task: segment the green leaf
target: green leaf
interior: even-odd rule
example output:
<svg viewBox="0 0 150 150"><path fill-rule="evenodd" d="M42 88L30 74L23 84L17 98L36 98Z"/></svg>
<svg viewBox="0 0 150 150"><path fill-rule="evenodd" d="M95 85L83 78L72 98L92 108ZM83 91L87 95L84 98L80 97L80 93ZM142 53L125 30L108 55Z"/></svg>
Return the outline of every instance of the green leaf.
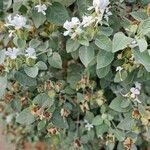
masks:
<svg viewBox="0 0 150 150"><path fill-rule="evenodd" d="M103 120L100 115L98 115L95 117L94 118L92 122L93 125L98 126L96 125L101 125L103 122Z"/></svg>
<svg viewBox="0 0 150 150"><path fill-rule="evenodd" d="M97 75L99 78L103 78L109 73L110 69L110 65L107 66L96 70Z"/></svg>
<svg viewBox="0 0 150 150"><path fill-rule="evenodd" d="M109 127L108 129L108 125L107 125L104 123L98 126L96 126L96 133L98 137L101 137L104 133L108 131Z"/></svg>
<svg viewBox="0 0 150 150"><path fill-rule="evenodd" d="M134 49L136 50L133 50L134 55L137 62L141 63L146 69L149 73L150 71L150 56L147 51L141 53L138 49Z"/></svg>
<svg viewBox="0 0 150 150"><path fill-rule="evenodd" d="M140 39L138 39L137 42L138 43L140 52L145 52L143 51L147 50L148 45L146 39L144 38Z"/></svg>
<svg viewBox="0 0 150 150"><path fill-rule="evenodd" d="M66 120L61 117L60 113L56 111L56 112L53 113L52 122L56 127L61 128L66 128L67 129L69 127L67 121L68 120Z"/></svg>
<svg viewBox="0 0 150 150"><path fill-rule="evenodd" d="M45 128L46 124L46 120L43 120L39 122L37 126L37 127L39 131Z"/></svg>
<svg viewBox="0 0 150 150"><path fill-rule="evenodd" d="M3 64L5 59L5 50L0 50L0 64Z"/></svg>
<svg viewBox="0 0 150 150"><path fill-rule="evenodd" d="M113 53L123 49L127 47L128 47L128 45L132 42L132 38L130 38L126 36L121 32L119 32L115 34L113 39L112 50Z"/></svg>
<svg viewBox="0 0 150 150"><path fill-rule="evenodd" d="M33 22L36 28L39 28L46 20L46 16L41 13L36 12L38 11L34 11L33 10L32 15Z"/></svg>
<svg viewBox="0 0 150 150"><path fill-rule="evenodd" d="M126 98L121 96L118 96L114 99L113 99L109 106L109 107L115 111L120 112L128 112L130 108L131 107L123 108L121 106L122 101L126 101Z"/></svg>
<svg viewBox="0 0 150 150"><path fill-rule="evenodd" d="M58 2L65 6L67 6L67 7L71 5L76 1L74 0L51 0L54 2Z"/></svg>
<svg viewBox="0 0 150 150"><path fill-rule="evenodd" d="M69 20L69 15L65 7L59 3L55 2L50 6L49 6L46 12L46 16L48 21L51 23L53 23L57 25L63 25L66 20Z"/></svg>
<svg viewBox="0 0 150 150"><path fill-rule="evenodd" d="M3 4L3 8L4 10L8 10L11 6L12 4L12 0L2 0Z"/></svg>
<svg viewBox="0 0 150 150"><path fill-rule="evenodd" d="M97 37L95 41L95 44L101 49L111 52L112 50L112 43L110 39L105 35L101 35L97 36Z"/></svg>
<svg viewBox="0 0 150 150"><path fill-rule="evenodd" d="M42 107L49 107L49 108L53 105L54 101L53 99L49 97L47 93L40 93L42 94L38 94L33 100L33 103L36 104L37 104Z"/></svg>
<svg viewBox="0 0 150 150"><path fill-rule="evenodd" d="M90 39L86 38L81 37L83 38L78 38L78 42L82 45L87 46L89 46L89 40Z"/></svg>
<svg viewBox="0 0 150 150"><path fill-rule="evenodd" d="M120 122L117 126L118 128L124 130L128 130L128 131L132 130L133 126L135 125L135 121L131 118L126 118Z"/></svg>
<svg viewBox="0 0 150 150"><path fill-rule="evenodd" d="M78 49L80 45L78 41L76 40L68 39L66 45L66 49L67 53L73 52L77 50Z"/></svg>
<svg viewBox="0 0 150 150"><path fill-rule="evenodd" d="M47 66L43 61L39 61L34 65L37 66L39 70L47 70Z"/></svg>
<svg viewBox="0 0 150 150"><path fill-rule="evenodd" d="M119 141L123 141L125 138L125 133L122 131L115 129L111 129L111 131L115 136L118 140Z"/></svg>
<svg viewBox="0 0 150 150"><path fill-rule="evenodd" d="M141 34L145 35L149 33L150 31L150 18L149 16L146 20L142 21L139 27L138 33L139 32Z"/></svg>
<svg viewBox="0 0 150 150"><path fill-rule="evenodd" d="M112 62L114 58L114 54L113 53L102 50L100 50L97 56L97 69L103 68L107 66Z"/></svg>
<svg viewBox="0 0 150 150"><path fill-rule="evenodd" d="M39 70L37 66L30 67L26 66L24 69L25 72L29 77L34 78L38 75L38 72Z"/></svg>
<svg viewBox="0 0 150 150"><path fill-rule="evenodd" d="M79 50L79 57L81 61L85 66L86 67L88 67L89 63L94 59L95 53L94 48L91 46L86 47L88 46L82 46Z"/></svg>
<svg viewBox="0 0 150 150"><path fill-rule="evenodd" d="M32 124L35 120L34 116L30 113L29 109L25 109L17 116L16 121L18 123L24 125L28 125Z"/></svg>
<svg viewBox="0 0 150 150"><path fill-rule="evenodd" d="M120 106L122 107L120 108L125 108L129 106L131 101L127 99L126 100L121 102Z"/></svg>
<svg viewBox="0 0 150 150"><path fill-rule="evenodd" d="M7 85L7 76L1 77L0 75L0 98L4 95Z"/></svg>
<svg viewBox="0 0 150 150"><path fill-rule="evenodd" d="M22 101L21 103L20 99L15 99L11 102L11 106L14 111L16 111L20 112L22 107Z"/></svg>
<svg viewBox="0 0 150 150"><path fill-rule="evenodd" d="M147 12L141 11L133 11L135 12L131 12L130 15L134 18L139 21L142 21L144 20L149 16L145 13Z"/></svg>
<svg viewBox="0 0 150 150"><path fill-rule="evenodd" d="M118 83L124 81L128 76L128 74L126 70L122 70L121 72L117 72L114 79L114 82Z"/></svg>
<svg viewBox="0 0 150 150"><path fill-rule="evenodd" d="M58 54L60 53L54 52L52 56L48 58L48 61L51 66L55 68L61 69L62 67L62 63L61 56Z"/></svg>
<svg viewBox="0 0 150 150"><path fill-rule="evenodd" d="M29 47L36 48L42 43L42 42L37 39L32 39L29 43Z"/></svg>
<svg viewBox="0 0 150 150"><path fill-rule="evenodd" d="M36 86L37 84L37 83L36 79L34 79L28 76L24 73L20 72L16 72L15 77L15 78L21 85L29 87Z"/></svg>
<svg viewBox="0 0 150 150"><path fill-rule="evenodd" d="M79 13L79 14L81 17L86 14L87 11L88 13L88 10L87 10L89 6L92 6L92 1L90 0L77 0L77 5Z"/></svg>
<svg viewBox="0 0 150 150"><path fill-rule="evenodd" d="M23 39L16 37L13 39L14 44L21 49L24 48L25 48L26 44L26 41Z"/></svg>
<svg viewBox="0 0 150 150"><path fill-rule="evenodd" d="M112 35L113 31L114 30L110 27L107 27L101 26L100 25L98 34L100 34L108 36Z"/></svg>

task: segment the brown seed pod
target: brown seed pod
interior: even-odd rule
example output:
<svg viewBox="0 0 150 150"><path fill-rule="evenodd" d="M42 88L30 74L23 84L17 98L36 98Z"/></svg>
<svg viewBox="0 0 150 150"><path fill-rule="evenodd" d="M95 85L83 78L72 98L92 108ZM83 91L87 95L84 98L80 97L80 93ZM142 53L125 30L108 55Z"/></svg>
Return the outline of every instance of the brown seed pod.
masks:
<svg viewBox="0 0 150 150"><path fill-rule="evenodd" d="M124 148L127 148L125 149L130 150L132 146L133 142L133 140L129 137L128 137L124 140L123 144Z"/></svg>

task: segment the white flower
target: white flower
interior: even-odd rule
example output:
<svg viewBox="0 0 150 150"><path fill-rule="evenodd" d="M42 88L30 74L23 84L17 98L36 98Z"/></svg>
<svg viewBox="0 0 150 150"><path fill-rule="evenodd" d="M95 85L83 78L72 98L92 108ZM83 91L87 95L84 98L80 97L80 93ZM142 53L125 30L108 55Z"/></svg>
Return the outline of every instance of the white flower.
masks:
<svg viewBox="0 0 150 150"><path fill-rule="evenodd" d="M83 27L87 27L90 26L94 21L95 23L95 18L94 20L93 16L83 16L83 18L82 16L83 20L81 24Z"/></svg>
<svg viewBox="0 0 150 150"><path fill-rule="evenodd" d="M134 98L137 96L135 95L140 95L140 90L134 87L133 86L130 90L131 94L132 92L131 97Z"/></svg>
<svg viewBox="0 0 150 150"><path fill-rule="evenodd" d="M104 17L108 23L109 17L110 16L113 14L109 11L109 8L106 8L106 12L105 10L106 14L105 13Z"/></svg>
<svg viewBox="0 0 150 150"><path fill-rule="evenodd" d="M72 21L68 21L68 19L64 24L63 26L67 31L64 32L64 36L70 35L71 37L72 38L73 38L82 33L82 29L80 28L81 24L79 19L76 17L74 17L70 20Z"/></svg>
<svg viewBox="0 0 150 150"><path fill-rule="evenodd" d="M6 123L9 124L12 120L14 115L12 114L11 114L7 116L6 119Z"/></svg>
<svg viewBox="0 0 150 150"><path fill-rule="evenodd" d="M35 8L37 8L38 12L40 12L44 15L46 15L45 11L47 10L47 6L44 4L42 5L36 5Z"/></svg>
<svg viewBox="0 0 150 150"><path fill-rule="evenodd" d="M138 44L136 40L135 39L130 43L129 47L132 48L134 48L138 46Z"/></svg>
<svg viewBox="0 0 150 150"><path fill-rule="evenodd" d="M102 12L100 13L104 13L105 10L109 4L110 3L109 0L93 0L93 6L92 6L87 10L90 10L94 8L96 12L97 13Z"/></svg>
<svg viewBox="0 0 150 150"><path fill-rule="evenodd" d="M109 0L93 0L93 6L96 7L97 7L101 10L105 10L109 4L110 3Z"/></svg>
<svg viewBox="0 0 150 150"><path fill-rule="evenodd" d="M68 19L64 24L63 26L66 30L71 31L73 30L71 29L78 27L76 26L80 25L80 20L76 17L74 17L70 20L72 21L68 21Z"/></svg>
<svg viewBox="0 0 150 150"><path fill-rule="evenodd" d="M26 18L22 16L17 14L18 15L13 16L13 18L10 14L7 18L8 20L8 22L4 25L9 26L15 27L15 29L20 29L24 27L25 28L29 28L30 26L25 23L27 23L27 19Z"/></svg>
<svg viewBox="0 0 150 150"><path fill-rule="evenodd" d="M135 87L140 90L141 90L141 83L137 82L135 82Z"/></svg>
<svg viewBox="0 0 150 150"><path fill-rule="evenodd" d="M135 83L135 87L133 87L130 89L131 95L130 95L132 99L133 97L134 101L138 101L136 102L141 103L141 102L138 98L139 94L140 96L141 84L137 82Z"/></svg>
<svg viewBox="0 0 150 150"><path fill-rule="evenodd" d="M89 132L93 127L94 127L92 123L91 125L87 120L84 120L85 124L86 122L85 129L86 127Z"/></svg>
<svg viewBox="0 0 150 150"><path fill-rule="evenodd" d="M26 52L25 56L29 58L36 59L36 53L34 48L32 48L30 47L26 49Z"/></svg>
<svg viewBox="0 0 150 150"><path fill-rule="evenodd" d="M86 127L89 132L93 127L93 125L89 123L88 123L85 125L85 129Z"/></svg>
<svg viewBox="0 0 150 150"><path fill-rule="evenodd" d="M120 66L119 65L116 69L116 71L120 71L119 72L123 70L124 69Z"/></svg>
<svg viewBox="0 0 150 150"><path fill-rule="evenodd" d="M14 30L10 30L8 31L9 33L8 37L11 38L12 37L14 32L16 31Z"/></svg>
<svg viewBox="0 0 150 150"><path fill-rule="evenodd" d="M16 59L17 57L20 53L19 54L19 49L18 49L14 47L15 48L8 48L6 52L5 51L5 55L11 58L12 59Z"/></svg>

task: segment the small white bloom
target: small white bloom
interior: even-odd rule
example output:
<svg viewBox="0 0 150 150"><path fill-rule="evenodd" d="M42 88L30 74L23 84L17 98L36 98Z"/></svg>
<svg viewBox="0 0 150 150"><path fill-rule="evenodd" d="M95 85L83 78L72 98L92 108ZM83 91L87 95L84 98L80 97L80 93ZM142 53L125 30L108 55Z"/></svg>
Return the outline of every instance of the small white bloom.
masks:
<svg viewBox="0 0 150 150"><path fill-rule="evenodd" d="M130 90L130 91L132 94L133 95L140 95L140 90L136 88L132 87Z"/></svg>
<svg viewBox="0 0 150 150"><path fill-rule="evenodd" d="M44 15L46 15L45 11L47 10L47 6L44 4L42 5L36 5L35 8L37 8L38 12L40 12Z"/></svg>
<svg viewBox="0 0 150 150"><path fill-rule="evenodd" d="M27 19L26 18L22 16L17 14L18 15L13 16L13 18L10 14L7 18L8 22L4 25L7 26L11 26L16 28L14 29L20 29L24 27L25 28L29 28L30 26L25 23L27 23Z"/></svg>
<svg viewBox="0 0 150 150"><path fill-rule="evenodd" d="M138 44L136 40L135 39L130 43L129 47L132 48L134 48L138 46Z"/></svg>
<svg viewBox="0 0 150 150"><path fill-rule="evenodd" d="M72 21L68 21L68 19L64 24L63 26L66 30L71 31L72 31L72 29L76 28L79 24L80 26L80 20L76 17L74 17L70 20Z"/></svg>
<svg viewBox="0 0 150 150"><path fill-rule="evenodd" d="M134 99L134 101L139 102L137 103L141 103L141 102L138 98L139 94L140 96L141 84L137 82L135 83L135 87L133 87L130 89L131 95L130 93L130 97Z"/></svg>
<svg viewBox="0 0 150 150"><path fill-rule="evenodd" d="M77 27L71 35L71 39L75 38L76 36L81 34L83 32L81 28L79 27Z"/></svg>
<svg viewBox="0 0 150 150"><path fill-rule="evenodd" d="M109 0L93 0L93 5L96 9L97 6L100 10L105 10L109 4L110 3Z"/></svg>
<svg viewBox="0 0 150 150"><path fill-rule="evenodd" d="M110 16L112 15L111 11L109 11L109 8L106 8L106 12L105 10L106 14L105 13L104 17L108 23L109 17Z"/></svg>
<svg viewBox="0 0 150 150"><path fill-rule="evenodd" d="M119 65L116 69L116 71L120 71L119 72L123 70L124 69L120 66Z"/></svg>
<svg viewBox="0 0 150 150"><path fill-rule="evenodd" d="M135 87L140 90L141 90L141 83L137 82L135 82Z"/></svg>
<svg viewBox="0 0 150 150"><path fill-rule="evenodd" d="M14 32L16 31L14 30L10 30L8 31L9 33L8 37L11 38L12 37Z"/></svg>
<svg viewBox="0 0 150 150"><path fill-rule="evenodd" d="M26 49L26 52L25 56L29 58L36 59L36 53L34 48L32 48L30 47Z"/></svg>
<svg viewBox="0 0 150 150"><path fill-rule="evenodd" d="M89 132L94 126L92 125L94 124L91 124L86 121L85 124L86 122L85 129L86 127Z"/></svg>
<svg viewBox="0 0 150 150"><path fill-rule="evenodd" d="M102 12L100 13L104 13L105 10L109 4L110 3L109 0L93 0L93 6L92 6L87 10L90 10L94 8L96 12L97 13Z"/></svg>
<svg viewBox="0 0 150 150"><path fill-rule="evenodd" d="M76 17L74 17L70 20L72 21L68 21L68 19L64 24L63 26L67 31L64 32L64 36L70 35L72 39L73 38L74 38L78 35L82 33L82 29L80 28L81 24L79 19Z"/></svg>
<svg viewBox="0 0 150 150"><path fill-rule="evenodd" d="M13 117L13 114L11 114L7 116L6 119L6 123L8 124L12 121Z"/></svg>
<svg viewBox="0 0 150 150"><path fill-rule="evenodd" d="M17 57L20 53L19 54L19 49L18 49L14 47L15 48L8 48L6 52L5 51L5 55L11 58L12 59L16 59Z"/></svg>
<svg viewBox="0 0 150 150"><path fill-rule="evenodd" d="M95 23L95 18L94 20L93 16L83 16L83 20L81 24L83 27L87 27L90 26L94 21Z"/></svg>

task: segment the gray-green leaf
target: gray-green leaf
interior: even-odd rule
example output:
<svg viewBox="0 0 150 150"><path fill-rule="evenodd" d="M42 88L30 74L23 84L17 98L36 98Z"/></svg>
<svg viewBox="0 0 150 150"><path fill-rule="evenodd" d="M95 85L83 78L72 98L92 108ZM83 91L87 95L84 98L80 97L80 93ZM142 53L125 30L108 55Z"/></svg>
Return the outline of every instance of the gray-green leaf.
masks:
<svg viewBox="0 0 150 150"><path fill-rule="evenodd" d="M29 77L34 78L38 75L38 72L39 70L37 66L30 67L26 66L24 69L25 72Z"/></svg>
<svg viewBox="0 0 150 150"><path fill-rule="evenodd" d="M85 66L86 68L88 66L90 62L94 59L95 53L94 48L91 46L86 47L88 46L82 46L79 50L79 56L81 61Z"/></svg>
<svg viewBox="0 0 150 150"><path fill-rule="evenodd" d="M51 66L55 68L61 69L62 67L62 63L61 56L58 54L60 53L54 52L52 56L48 58L48 61Z"/></svg>
<svg viewBox="0 0 150 150"><path fill-rule="evenodd" d="M128 45L132 42L132 38L130 38L126 36L121 32L119 32L115 34L113 39L112 52L116 52L125 48L129 46Z"/></svg>
<svg viewBox="0 0 150 150"><path fill-rule="evenodd" d="M67 53L73 52L77 50L79 48L80 44L77 40L75 40L69 39L66 44L66 49Z"/></svg>
<svg viewBox="0 0 150 150"><path fill-rule="evenodd" d="M97 56L97 69L99 69L107 66L112 62L114 58L114 54L113 53L102 50L100 51L99 52Z"/></svg>
<svg viewBox="0 0 150 150"><path fill-rule="evenodd" d="M96 38L95 43L99 48L107 51L111 51L112 49L112 43L110 39L105 35L100 35Z"/></svg>
<svg viewBox="0 0 150 150"><path fill-rule="evenodd" d="M16 122L23 125L28 125L32 124L35 120L34 116L30 113L29 109L24 109L18 116L16 119Z"/></svg>
<svg viewBox="0 0 150 150"><path fill-rule="evenodd" d="M63 25L65 21L69 19L69 15L65 7L59 3L55 2L50 6L49 6L46 12L46 14L47 20L51 23L53 23L57 25Z"/></svg>

